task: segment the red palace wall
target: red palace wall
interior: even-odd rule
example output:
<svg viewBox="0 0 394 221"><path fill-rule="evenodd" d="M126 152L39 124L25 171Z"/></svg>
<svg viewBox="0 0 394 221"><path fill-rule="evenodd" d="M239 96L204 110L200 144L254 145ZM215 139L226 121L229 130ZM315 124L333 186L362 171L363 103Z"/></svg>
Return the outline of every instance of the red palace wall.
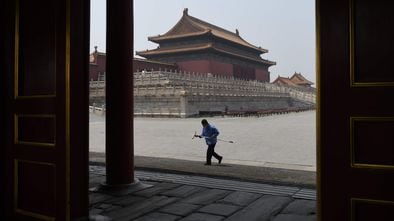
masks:
<svg viewBox="0 0 394 221"><path fill-rule="evenodd" d="M210 60L195 60L193 61L178 62L177 64L179 69L183 71L197 72L200 73L209 73L222 75L227 76L232 76L233 74L233 66L232 64L224 63L219 62Z"/></svg>
<svg viewBox="0 0 394 221"><path fill-rule="evenodd" d="M177 65L180 70L188 72L188 71L192 72L205 73L211 73L211 68L210 61L208 60L195 60L193 61L177 62Z"/></svg>
<svg viewBox="0 0 394 221"><path fill-rule="evenodd" d="M257 80L265 82L270 82L270 75L268 71L260 69L256 69L255 73L256 77L256 81Z"/></svg>
<svg viewBox="0 0 394 221"><path fill-rule="evenodd" d="M222 75L225 76L232 76L233 74L233 65L231 64L214 61L211 60L210 62L211 64L211 73L216 74Z"/></svg>
<svg viewBox="0 0 394 221"><path fill-rule="evenodd" d="M238 65L233 65L233 73L234 77L244 79L252 80L256 79L255 73L255 69L254 68Z"/></svg>

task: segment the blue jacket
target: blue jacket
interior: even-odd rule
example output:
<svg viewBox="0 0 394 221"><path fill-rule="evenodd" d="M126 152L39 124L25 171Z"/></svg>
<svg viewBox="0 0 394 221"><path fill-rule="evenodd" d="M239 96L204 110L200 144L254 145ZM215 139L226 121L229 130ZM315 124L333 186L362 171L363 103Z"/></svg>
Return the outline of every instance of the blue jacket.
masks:
<svg viewBox="0 0 394 221"><path fill-rule="evenodd" d="M214 125L208 124L207 127L203 128L202 131L202 136L204 136L206 141L207 146L208 145L215 144L217 143L217 136L219 135L219 131L218 130Z"/></svg>

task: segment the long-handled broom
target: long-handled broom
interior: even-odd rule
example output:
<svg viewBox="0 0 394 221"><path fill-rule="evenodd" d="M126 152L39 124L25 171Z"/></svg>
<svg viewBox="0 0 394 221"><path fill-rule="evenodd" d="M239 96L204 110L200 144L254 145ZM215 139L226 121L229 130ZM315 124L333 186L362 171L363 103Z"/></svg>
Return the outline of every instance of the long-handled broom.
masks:
<svg viewBox="0 0 394 221"><path fill-rule="evenodd" d="M217 138L218 142L219 141L230 143L236 143L233 141L229 140L225 140ZM193 139L197 136L197 133L195 132L194 136L191 138ZM202 138L208 138L210 137L204 136L202 136L198 135L199 136Z"/></svg>

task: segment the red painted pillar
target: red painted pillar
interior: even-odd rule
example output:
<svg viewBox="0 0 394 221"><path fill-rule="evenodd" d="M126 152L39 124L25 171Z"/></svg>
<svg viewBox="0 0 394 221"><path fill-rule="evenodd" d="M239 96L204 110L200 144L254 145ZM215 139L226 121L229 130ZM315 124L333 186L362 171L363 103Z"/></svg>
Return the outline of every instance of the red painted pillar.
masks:
<svg viewBox="0 0 394 221"><path fill-rule="evenodd" d="M117 0L115 1L107 0L107 21L106 60L106 173L107 171L106 182L107 185L119 185L130 184L134 182L134 164L133 141L133 89L131 64L132 58L132 13L133 1L129 0Z"/></svg>

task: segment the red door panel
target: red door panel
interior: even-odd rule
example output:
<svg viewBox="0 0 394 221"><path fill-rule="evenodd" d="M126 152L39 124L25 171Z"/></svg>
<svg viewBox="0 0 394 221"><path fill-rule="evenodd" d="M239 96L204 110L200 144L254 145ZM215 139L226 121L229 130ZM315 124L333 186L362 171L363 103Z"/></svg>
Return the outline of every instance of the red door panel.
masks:
<svg viewBox="0 0 394 221"><path fill-rule="evenodd" d="M87 111L88 87L88 73L89 1L63 0L47 0L39 1L19 0L13 1L7 0L2 3L5 22L1 42L4 47L4 55L8 58L1 70L6 82L1 84L4 89L1 93L5 96L2 102L5 107L0 118L6 129L6 135L1 144L5 164L1 166L3 184L1 189L3 193L1 208L6 220L69 220L87 215L88 205L88 115Z"/></svg>

